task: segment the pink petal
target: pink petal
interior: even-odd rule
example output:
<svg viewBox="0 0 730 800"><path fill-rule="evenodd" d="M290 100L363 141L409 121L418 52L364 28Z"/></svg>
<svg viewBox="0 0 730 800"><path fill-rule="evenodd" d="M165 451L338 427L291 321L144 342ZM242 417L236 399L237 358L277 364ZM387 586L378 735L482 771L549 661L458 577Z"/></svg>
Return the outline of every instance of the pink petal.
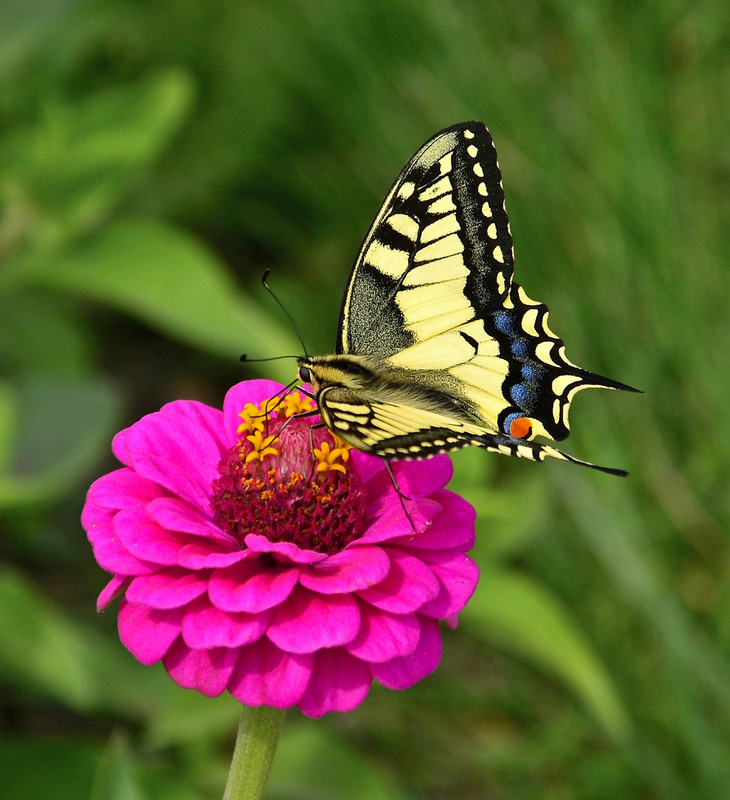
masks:
<svg viewBox="0 0 730 800"><path fill-rule="evenodd" d="M368 662L385 662L397 657L409 656L416 650L420 637L420 626L415 614L397 615L361 606L362 623L357 638L345 648L351 655Z"/></svg>
<svg viewBox="0 0 730 800"><path fill-rule="evenodd" d="M327 558L327 554L302 549L290 542L273 542L263 535L257 534L247 534L244 538L244 543L251 551L261 554L274 554L280 563L293 564L311 564L323 561Z"/></svg>
<svg viewBox="0 0 730 800"><path fill-rule="evenodd" d="M231 542L222 537L213 540L183 534L168 530L155 523L148 514L149 505L146 510L137 508L124 510L117 512L114 528L123 547L134 556L158 565L171 566L180 565L194 570L227 566L238 562L246 557L246 552L237 548L232 550Z"/></svg>
<svg viewBox="0 0 730 800"><path fill-rule="evenodd" d="M206 592L209 577L204 573L196 573L172 567L160 570L151 575L134 578L127 590L126 597L130 603L137 603L158 609L169 609L182 607Z"/></svg>
<svg viewBox="0 0 730 800"><path fill-rule="evenodd" d="M115 510L143 504L163 495L161 488L155 484L138 475L132 470L126 467L114 471L103 476L95 481L90 488L87 497L100 507Z"/></svg>
<svg viewBox="0 0 730 800"><path fill-rule="evenodd" d="M204 514L194 507L182 500L175 498L160 498L149 503L146 507L147 512L151 518L161 526L171 531L185 533L215 544L219 548L226 550L238 549L239 545L235 538L223 530L213 522L209 510Z"/></svg>
<svg viewBox="0 0 730 800"><path fill-rule="evenodd" d="M174 566L177 562L178 553L182 544L181 537L171 534L152 521L143 508L129 508L117 512L114 521L114 531L124 549L136 558L159 565Z"/></svg>
<svg viewBox="0 0 730 800"><path fill-rule="evenodd" d="M302 570L299 584L320 594L349 593L376 585L386 578L390 568L390 559L380 547L360 547L346 549L307 569Z"/></svg>
<svg viewBox="0 0 730 800"><path fill-rule="evenodd" d="M233 648L250 644L260 638L265 631L271 615L270 611L255 615L224 612L212 606L207 598L201 597L187 607L182 623L183 640L188 647L195 649L209 649L219 647Z"/></svg>
<svg viewBox="0 0 730 800"><path fill-rule="evenodd" d="M230 552L220 552L213 550L195 540L183 545L178 552L177 562L179 566L193 570L208 569L231 566L252 556L247 550L238 550Z"/></svg>
<svg viewBox="0 0 730 800"><path fill-rule="evenodd" d="M102 612L119 596L125 592L131 580L129 577L120 577L114 576L98 596L96 607L98 612Z"/></svg>
<svg viewBox="0 0 730 800"><path fill-rule="evenodd" d="M458 549L464 551L471 549L474 543L475 535L474 525L476 513L473 507L461 497L447 490L442 490L433 494L430 499L439 503L442 509L440 513L425 530L416 533L412 530L406 535L391 541L395 545L431 549Z"/></svg>
<svg viewBox="0 0 730 800"><path fill-rule="evenodd" d="M82 524L86 530L93 549L95 559L102 568L112 573L129 576L150 574L157 568L153 565L142 561L133 555L123 547L116 532L114 523L117 512L102 509L94 505L91 501L87 501L82 516Z"/></svg>
<svg viewBox="0 0 730 800"><path fill-rule="evenodd" d="M156 483L202 510L207 510L210 502L210 486L218 474L217 467L224 453L216 427L215 419L222 434L222 413L202 404L189 401L176 401L165 406L158 412L148 415L114 438L112 448L118 459L144 477Z"/></svg>
<svg viewBox="0 0 730 800"><path fill-rule="evenodd" d="M294 567L265 566L260 559L243 561L231 567L216 570L210 579L208 592L212 603L222 611L235 612L259 613L276 606L287 600L299 578L299 569Z"/></svg>
<svg viewBox="0 0 730 800"><path fill-rule="evenodd" d="M442 648L440 632L437 621L426 618L421 618L421 636L416 650L412 655L401 658L397 658L382 664L372 664L371 668L374 677L382 684L388 688L400 690L408 688L435 670L440 660Z"/></svg>
<svg viewBox="0 0 730 800"><path fill-rule="evenodd" d="M224 440L227 447L232 447L240 438L237 429L243 420L238 416L248 402L258 406L270 399L281 396L281 391L284 386L271 380L259 379L242 382L232 387L226 394L223 405L224 429Z"/></svg>
<svg viewBox="0 0 730 800"><path fill-rule="evenodd" d="M177 639L163 659L165 667L173 680L184 688L195 689L210 697L220 695L225 689L235 666L239 650L219 647L209 650L190 650L181 639Z"/></svg>
<svg viewBox="0 0 730 800"><path fill-rule="evenodd" d="M180 634L183 612L179 609L162 611L130 603L124 599L121 604L118 616L118 627L120 639L124 646L143 664L150 665L160 660Z"/></svg>
<svg viewBox="0 0 730 800"><path fill-rule="evenodd" d="M335 648L316 652L313 673L307 689L299 704L301 711L308 716L316 718L333 711L349 711L360 705L367 696L372 680L370 667L352 656L341 648Z"/></svg>
<svg viewBox="0 0 730 800"><path fill-rule="evenodd" d="M363 484L367 484L373 479L383 474L389 479L383 459L357 450L352 450L350 455L351 463L358 474Z"/></svg>
<svg viewBox="0 0 730 800"><path fill-rule="evenodd" d="M284 653L268 640L264 638L240 650L236 667L229 681L228 688L231 694L243 703L249 706L265 705L276 708L289 708L298 703L306 689L312 672L313 658L312 654L300 654Z"/></svg>
<svg viewBox="0 0 730 800"><path fill-rule="evenodd" d="M406 553L395 550L389 553L391 560L391 568L387 578L377 586L358 592L358 596L375 607L389 612L401 614L410 613L420 609L423 605L437 597L441 589L441 585L432 571L419 559Z"/></svg>
<svg viewBox="0 0 730 800"><path fill-rule="evenodd" d="M441 512L441 504L429 499L422 499L406 502L406 507L411 520L406 517L395 494L391 503L382 510L382 515L370 525L364 534L350 546L373 544L388 541L413 534L415 525L416 532L424 531Z"/></svg>
<svg viewBox="0 0 730 800"><path fill-rule="evenodd" d="M453 474L453 465L448 455L441 454L428 459L417 461L393 461L392 466L397 485L403 497L414 499L427 497L438 490L442 489L451 479ZM378 477L379 482L377 486L371 481L368 490L379 490L384 493L391 492L398 497L389 475L385 472Z"/></svg>
<svg viewBox="0 0 730 800"><path fill-rule="evenodd" d="M439 553L435 551L427 551L426 558L430 568L439 580L441 585L441 590L438 596L420 608L419 612L439 619L453 614L462 610L475 591L479 578L479 570L476 564L467 556L460 552L451 552Z"/></svg>
<svg viewBox="0 0 730 800"><path fill-rule="evenodd" d="M286 603L279 605L275 611L267 632L268 638L285 652L302 653L313 652L321 648L333 647L351 642L357 635L360 623L360 612L356 601L351 595L332 595L324 596L313 593L298 586L294 590Z"/></svg>

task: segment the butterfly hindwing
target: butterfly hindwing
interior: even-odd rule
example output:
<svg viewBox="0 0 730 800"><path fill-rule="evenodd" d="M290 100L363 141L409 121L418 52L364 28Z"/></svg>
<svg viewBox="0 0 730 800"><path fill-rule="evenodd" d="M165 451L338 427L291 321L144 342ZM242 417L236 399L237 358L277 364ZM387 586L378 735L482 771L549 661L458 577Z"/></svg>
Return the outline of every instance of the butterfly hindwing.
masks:
<svg viewBox="0 0 730 800"><path fill-rule="evenodd" d="M555 448L496 434L485 433L483 428L467 420L423 407L424 403L413 397L417 405L410 405L407 399L396 402L381 400L364 400L361 394L355 395L345 390L332 387L319 393L320 410L329 428L359 449L385 458L406 459L420 459L472 445L479 446L491 452L539 461L549 457L599 469L612 474L625 475L625 471L602 467L577 459Z"/></svg>

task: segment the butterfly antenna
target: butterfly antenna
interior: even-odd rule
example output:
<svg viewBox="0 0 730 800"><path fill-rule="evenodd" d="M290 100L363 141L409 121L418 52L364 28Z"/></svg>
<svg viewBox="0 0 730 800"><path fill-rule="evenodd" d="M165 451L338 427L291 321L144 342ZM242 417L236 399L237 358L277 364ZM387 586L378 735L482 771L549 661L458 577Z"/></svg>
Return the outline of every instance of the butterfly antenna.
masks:
<svg viewBox="0 0 730 800"><path fill-rule="evenodd" d="M270 269L266 269L262 277L262 282L264 287L272 297L288 319L302 347L303 352L308 360L309 356L308 352L298 328L292 316L277 296L269 285L267 281L270 271Z"/></svg>
<svg viewBox="0 0 730 800"><path fill-rule="evenodd" d="M256 358L249 358L247 354L243 353L240 357L240 362L251 363L258 363L284 359L297 359L300 357L296 355L283 355L274 357Z"/></svg>

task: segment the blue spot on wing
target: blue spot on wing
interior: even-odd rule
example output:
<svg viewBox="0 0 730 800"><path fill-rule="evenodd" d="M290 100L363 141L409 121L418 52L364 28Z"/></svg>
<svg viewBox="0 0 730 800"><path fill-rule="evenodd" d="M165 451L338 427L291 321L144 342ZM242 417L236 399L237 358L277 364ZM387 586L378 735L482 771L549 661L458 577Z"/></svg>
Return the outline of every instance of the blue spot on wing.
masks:
<svg viewBox="0 0 730 800"><path fill-rule="evenodd" d="M511 314L507 312L501 311L494 314L494 323L498 331L507 335L513 334L514 328L514 322Z"/></svg>
<svg viewBox="0 0 730 800"><path fill-rule="evenodd" d="M528 389L524 384L518 383L510 388L510 396L512 399L518 406L523 407L529 398L530 393Z"/></svg>
<svg viewBox="0 0 730 800"><path fill-rule="evenodd" d="M512 354L515 358L522 359L527 358L528 354L528 347L526 342L522 339L518 339L511 343L511 350Z"/></svg>

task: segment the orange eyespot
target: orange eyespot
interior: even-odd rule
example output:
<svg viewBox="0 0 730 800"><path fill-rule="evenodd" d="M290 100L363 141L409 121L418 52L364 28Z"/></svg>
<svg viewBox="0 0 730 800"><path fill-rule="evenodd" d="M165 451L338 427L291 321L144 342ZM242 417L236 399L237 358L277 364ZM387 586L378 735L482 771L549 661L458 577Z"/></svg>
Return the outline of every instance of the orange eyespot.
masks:
<svg viewBox="0 0 730 800"><path fill-rule="evenodd" d="M532 425L530 419L526 417L517 417L511 421L509 431L511 436L521 439L528 439L532 432Z"/></svg>

